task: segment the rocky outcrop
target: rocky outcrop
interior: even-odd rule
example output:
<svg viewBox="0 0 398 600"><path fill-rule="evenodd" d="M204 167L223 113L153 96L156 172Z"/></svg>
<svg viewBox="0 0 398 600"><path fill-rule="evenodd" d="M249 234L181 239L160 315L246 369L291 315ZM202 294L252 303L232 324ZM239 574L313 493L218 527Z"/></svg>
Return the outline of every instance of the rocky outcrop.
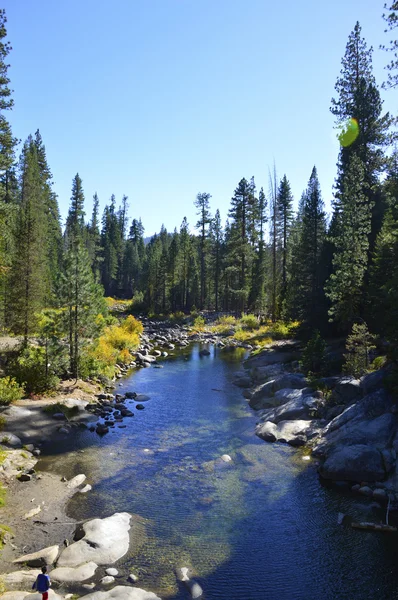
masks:
<svg viewBox="0 0 398 600"><path fill-rule="evenodd" d="M103 519L94 519L85 523L82 527L81 535L81 539L64 549L59 558L57 564L58 567L75 567L92 561L98 565L111 564L126 554L129 548L129 535L131 514L125 513L116 513L110 517Z"/></svg>
<svg viewBox="0 0 398 600"><path fill-rule="evenodd" d="M379 481L385 478L386 474L382 453L376 447L363 444L356 444L348 446L344 445L332 450L319 470L321 476L327 479L343 481L355 481L359 482L364 481Z"/></svg>

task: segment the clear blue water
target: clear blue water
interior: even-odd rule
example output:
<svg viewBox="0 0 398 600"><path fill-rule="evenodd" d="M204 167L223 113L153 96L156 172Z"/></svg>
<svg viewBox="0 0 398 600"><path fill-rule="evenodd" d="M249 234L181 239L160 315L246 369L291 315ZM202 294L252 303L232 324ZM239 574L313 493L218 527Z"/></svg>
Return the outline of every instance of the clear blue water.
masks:
<svg viewBox="0 0 398 600"><path fill-rule="evenodd" d="M338 511L359 518L373 518L371 503L321 486L313 462L303 460L303 453L287 446L266 444L254 435L256 417L232 382L234 371L241 369L242 353L211 349L211 356L201 357L196 345L161 363L162 369L149 368L134 372L116 391L135 391L150 395L143 411L134 410L135 401L128 402L136 416L125 420L126 429L117 428L102 438L88 431L80 431L50 450L40 466L70 476L84 471L94 489L86 495L77 494L67 510L77 519L107 516L118 510L140 515L136 546L117 565L121 574L139 573L139 586L156 592L163 598L186 599L190 594L175 580L175 568L191 566L208 600L366 600L398 599L397 537L348 529L337 524ZM227 464L220 460L222 454L229 454L233 461Z"/></svg>

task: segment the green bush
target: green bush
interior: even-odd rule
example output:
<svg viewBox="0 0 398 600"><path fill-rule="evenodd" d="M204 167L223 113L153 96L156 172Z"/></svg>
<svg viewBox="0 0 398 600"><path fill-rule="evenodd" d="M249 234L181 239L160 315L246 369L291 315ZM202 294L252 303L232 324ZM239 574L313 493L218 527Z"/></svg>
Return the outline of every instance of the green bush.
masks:
<svg viewBox="0 0 398 600"><path fill-rule="evenodd" d="M321 338L319 330L315 330L312 336L306 345L303 351L300 366L306 375L310 374L311 376L322 373L324 366L326 345L324 340Z"/></svg>
<svg viewBox="0 0 398 600"><path fill-rule="evenodd" d="M374 343L375 339L375 336L369 333L368 328L366 323L354 323L351 334L347 337L346 346L347 353L344 355L345 361L343 368L344 373L351 375L358 378L360 377L368 371L370 367L370 353L375 347Z"/></svg>
<svg viewBox="0 0 398 600"><path fill-rule="evenodd" d="M219 325L226 325L230 326L235 325L237 324L237 320L233 315L229 315L227 316L222 316L217 319L216 324Z"/></svg>
<svg viewBox="0 0 398 600"><path fill-rule="evenodd" d="M243 315L242 313L242 316L240 320L240 323L243 329L250 330L257 329L259 326L259 322L257 318L254 314L249 314Z"/></svg>
<svg viewBox="0 0 398 600"><path fill-rule="evenodd" d="M194 321L193 323L193 327L200 330L204 328L206 323L206 322L203 316L197 316Z"/></svg>
<svg viewBox="0 0 398 600"><path fill-rule="evenodd" d="M5 377L0 379L0 405L7 405L14 401L22 398L25 392L23 387L18 384L16 380L10 377Z"/></svg>
<svg viewBox="0 0 398 600"><path fill-rule="evenodd" d="M56 374L59 366L53 363L49 364L46 370L46 353L44 347L29 346L24 349L10 364L8 369L11 375L24 387L26 392L30 394L41 393L56 388L59 382L59 379Z"/></svg>

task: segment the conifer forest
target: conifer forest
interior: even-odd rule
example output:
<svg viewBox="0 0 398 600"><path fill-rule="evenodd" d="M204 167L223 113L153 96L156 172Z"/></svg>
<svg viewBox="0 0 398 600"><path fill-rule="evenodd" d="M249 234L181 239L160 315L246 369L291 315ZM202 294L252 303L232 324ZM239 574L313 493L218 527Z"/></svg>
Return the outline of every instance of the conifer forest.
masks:
<svg viewBox="0 0 398 600"><path fill-rule="evenodd" d="M194 200L198 222L188 223L184 213L172 232L162 226L158 234L145 238L145 225L136 214L135 198L111 196L100 214L100 191L84 189L84 173L71 174L70 206L65 225L61 220L49 159L39 128L20 143L13 135L10 116L14 104L7 64L12 58L5 10L0 11L0 326L4 335L21 336L25 348L9 372L18 379L19 368L24 370L24 383L29 382L28 369L42 363L45 382L31 389L45 389L52 377L92 373L95 364L107 363L108 347L102 338L116 326L108 312L105 297L129 301L131 314L155 316L211 312L239 315L250 313L271 323L299 321L301 335L308 340L315 330L323 337L348 336L355 324L365 322L371 332L388 344L392 357L398 349L398 152L395 115L383 112L382 93L398 93L398 1L385 6L386 46L386 81L376 81L372 69L372 50L366 42L358 22L350 33L330 104L340 144L331 214L326 213L316 166L308 174L308 183L295 205L288 177L282 163L265 169L263 181L255 181L250 173L236 173L236 187L232 191L228 215L222 215L212 203L211 191L199 191ZM92 215L85 212L85 198L94 196ZM139 334L139 326L130 318L130 334ZM87 349L87 340L96 340L96 354ZM32 346L27 343L34 338L38 343Z"/></svg>

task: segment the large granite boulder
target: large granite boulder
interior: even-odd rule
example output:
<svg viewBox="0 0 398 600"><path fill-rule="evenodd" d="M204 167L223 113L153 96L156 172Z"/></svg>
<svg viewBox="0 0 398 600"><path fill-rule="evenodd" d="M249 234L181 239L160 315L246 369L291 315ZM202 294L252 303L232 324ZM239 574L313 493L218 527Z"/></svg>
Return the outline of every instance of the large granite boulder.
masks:
<svg viewBox="0 0 398 600"><path fill-rule="evenodd" d="M317 421L299 420L287 421L281 421L277 424L268 421L258 424L255 431L256 435L262 439L269 442L273 442L277 441L287 443L293 446L300 446L304 444L319 431L319 427Z"/></svg>
<svg viewBox="0 0 398 600"><path fill-rule="evenodd" d="M62 551L57 563L57 567L75 567L88 562L93 562L98 565L111 564L126 554L129 548L129 535L131 514L125 512L123 513L116 513L110 517L102 519L94 519L87 522L82 526L83 536L79 541L73 543Z"/></svg>
<svg viewBox="0 0 398 600"><path fill-rule="evenodd" d="M273 394L268 396L254 395L250 398L249 404L252 409L258 410L268 408L272 408L280 406L289 401L294 400L302 396L302 392L300 389L296 389L286 388L287 389L282 389Z"/></svg>
<svg viewBox="0 0 398 600"><path fill-rule="evenodd" d="M283 373L284 369L284 365L280 364L272 364L274 365L262 366L257 366L253 367L250 371L251 376L254 381L259 383L268 381L269 379L274 378L279 375Z"/></svg>
<svg viewBox="0 0 398 600"><path fill-rule="evenodd" d="M362 398L363 392L360 381L352 377L341 377L335 386L333 393L333 397L337 404L343 404L347 405L357 401Z"/></svg>
<svg viewBox="0 0 398 600"><path fill-rule="evenodd" d="M360 385L366 395L376 391L383 387L384 379L387 371L380 369L382 370L375 371L367 374L362 377L360 381Z"/></svg>
<svg viewBox="0 0 398 600"><path fill-rule="evenodd" d="M87 580L94 576L95 572L98 567L96 563L92 562L88 562L77 567L57 567L51 571L51 579L58 582L65 582L69 583L82 582Z"/></svg>
<svg viewBox="0 0 398 600"><path fill-rule="evenodd" d="M334 449L329 455L324 463L319 469L320 475L327 479L343 481L357 481L355 482L368 481L370 482L383 480L386 475L382 454L378 449L373 446L362 444L355 444L348 446L340 446Z"/></svg>
<svg viewBox="0 0 398 600"><path fill-rule="evenodd" d="M322 398L309 394L305 394L303 390L302 390L300 395L298 394L280 406L275 408L264 410L261 415L261 421L270 421L276 424L283 420L295 420L299 419L304 420L308 420L312 418L319 407L323 405L324 401Z"/></svg>

